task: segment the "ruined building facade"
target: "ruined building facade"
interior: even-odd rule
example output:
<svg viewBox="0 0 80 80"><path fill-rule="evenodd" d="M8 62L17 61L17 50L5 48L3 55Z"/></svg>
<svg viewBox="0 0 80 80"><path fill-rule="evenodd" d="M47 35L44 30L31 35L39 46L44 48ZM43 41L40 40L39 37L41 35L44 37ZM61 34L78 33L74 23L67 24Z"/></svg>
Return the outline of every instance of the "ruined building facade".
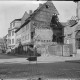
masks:
<svg viewBox="0 0 80 80"><path fill-rule="evenodd" d="M15 31L17 35L16 34L17 40L19 36L20 43L23 45L24 50L27 50L27 45L28 45L32 44L34 47L37 46L35 47L44 46L47 44L52 44L53 43L53 39L53 37L54 39L53 34L56 34L57 31L58 34L55 36L58 36L59 32L61 31L62 32L62 28L58 28L61 27L56 23L54 24L58 26L51 25L51 21L53 16L58 16L59 14L53 3L49 1L45 2L47 3L41 4L39 6L33 13L29 14L29 15L26 20L25 20L23 24L21 24L20 28L19 28ZM56 29L56 31L54 30L52 29ZM56 41L54 41L54 42L58 42ZM62 33L60 34L62 35Z"/></svg>

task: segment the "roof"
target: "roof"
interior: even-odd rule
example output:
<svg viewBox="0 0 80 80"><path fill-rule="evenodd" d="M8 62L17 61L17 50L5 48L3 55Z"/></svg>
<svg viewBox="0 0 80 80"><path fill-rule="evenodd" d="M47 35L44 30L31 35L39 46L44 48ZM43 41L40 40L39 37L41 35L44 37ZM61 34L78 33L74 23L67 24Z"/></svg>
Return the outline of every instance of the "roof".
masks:
<svg viewBox="0 0 80 80"><path fill-rule="evenodd" d="M25 10L25 12L21 20L21 26L29 16L29 15Z"/></svg>
<svg viewBox="0 0 80 80"><path fill-rule="evenodd" d="M15 32L19 31L24 25L28 24L37 13L39 11L46 5L52 3L51 1L48 1L41 6L36 9L26 20L25 23L20 26L20 28L18 28ZM60 15L59 14L57 10L53 4L54 8L54 14Z"/></svg>
<svg viewBox="0 0 80 80"><path fill-rule="evenodd" d="M14 19L11 23L15 21L21 21L21 17L20 19Z"/></svg>
<svg viewBox="0 0 80 80"><path fill-rule="evenodd" d="M13 28L8 28L8 31L11 31L15 29L17 30L19 27L15 27Z"/></svg>
<svg viewBox="0 0 80 80"><path fill-rule="evenodd" d="M77 24L77 21L75 20L69 20L68 25L70 25L70 27L72 27Z"/></svg>
<svg viewBox="0 0 80 80"><path fill-rule="evenodd" d="M8 34L7 34L2 38L5 39L6 39Z"/></svg>

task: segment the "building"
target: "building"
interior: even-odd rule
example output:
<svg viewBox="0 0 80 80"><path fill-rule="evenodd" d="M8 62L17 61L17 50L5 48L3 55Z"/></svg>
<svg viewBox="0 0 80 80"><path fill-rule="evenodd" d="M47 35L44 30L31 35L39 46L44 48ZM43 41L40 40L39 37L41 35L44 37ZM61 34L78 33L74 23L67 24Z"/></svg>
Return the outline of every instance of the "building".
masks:
<svg viewBox="0 0 80 80"><path fill-rule="evenodd" d="M3 53L5 49L4 40L3 38L0 38L0 53Z"/></svg>
<svg viewBox="0 0 80 80"><path fill-rule="evenodd" d="M29 14L29 16L20 27L21 28L19 28L15 31L16 35L16 37L17 37L21 38L17 41L18 44L18 41L25 47L23 47L26 51L27 49L27 45L32 44L33 44L33 46L41 45L48 44L52 43L52 38L53 32L50 26L51 20L53 15L59 15L58 11L57 10L51 1L47 1L46 3L42 4L39 5L39 6L33 13Z"/></svg>
<svg viewBox="0 0 80 80"><path fill-rule="evenodd" d="M8 33L7 35L3 37L4 43L4 52L6 52L8 45L7 47L8 43Z"/></svg>
<svg viewBox="0 0 80 80"><path fill-rule="evenodd" d="M29 32L30 30L29 29L29 25L26 25L25 28L20 29L17 33L16 31L16 46L17 48L20 42L23 44L27 43L25 42L26 40L29 41L28 39L30 34ZM22 18L21 19L21 24L22 26L25 22L25 21L29 16L30 13L31 15L31 9L29 12L29 15L26 11L24 14Z"/></svg>
<svg viewBox="0 0 80 80"><path fill-rule="evenodd" d="M73 53L76 53L76 49L75 38L76 32L77 20L69 20L67 23L66 27L64 27L64 44L71 44L73 47Z"/></svg>
<svg viewBox="0 0 80 80"><path fill-rule="evenodd" d="M21 24L21 19L17 19L13 20L10 24L10 28L8 30L8 46L7 44L8 48L14 49L15 47L16 41L15 34L15 30L19 28Z"/></svg>
<svg viewBox="0 0 80 80"><path fill-rule="evenodd" d="M69 20L68 23L69 23L64 29L64 37L65 35L64 42L66 44L71 44L73 47L73 53L77 54L78 55L79 54L80 56L80 1L77 1L77 7L76 12L76 16L73 20ZM77 17L77 18L76 19L76 17Z"/></svg>

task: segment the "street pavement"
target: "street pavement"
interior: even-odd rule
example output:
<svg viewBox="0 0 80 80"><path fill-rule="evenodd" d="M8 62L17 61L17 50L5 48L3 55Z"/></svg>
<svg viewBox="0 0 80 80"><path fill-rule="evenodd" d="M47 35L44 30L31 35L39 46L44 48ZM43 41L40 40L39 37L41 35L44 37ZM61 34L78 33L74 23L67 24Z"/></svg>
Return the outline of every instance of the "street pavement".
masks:
<svg viewBox="0 0 80 80"><path fill-rule="evenodd" d="M18 79L23 78L28 78L33 77L31 78L35 77L40 78L38 77L50 78L54 78L52 79L57 78L61 78L59 79L64 78L69 78L69 80L73 78L80 78L80 64L74 63L62 62L58 62L56 63L47 63L43 64L45 63L35 64L1 64L0 67L0 78L5 79L16 78L20 78Z"/></svg>
<svg viewBox="0 0 80 80"><path fill-rule="evenodd" d="M36 64L36 62L30 62L30 64L28 60L25 60L28 58L17 58L13 57L15 58L9 58L8 60L8 57L12 57L11 56L7 56L7 58L6 57L6 54L5 57L6 59L4 59L5 58L0 59L0 78L2 78L4 80L10 80L10 78L12 78L11 80L17 80L14 78L18 78L23 80L27 80L27 78L31 77L35 77L39 78L40 77L44 77L49 78L48 80L53 80L57 80L59 79L55 79L53 78L74 78L80 78L80 64L76 63L75 61L79 61L80 59L80 57L79 56L69 57L53 56L45 56L39 57L37 63L39 64ZM42 80L46 80L48 79L44 79ZM71 62L72 60L73 62ZM74 61L75 63L73 63ZM66 80L68 79L66 79L64 79ZM52 78L52 79L49 79ZM69 79L70 80L72 79Z"/></svg>

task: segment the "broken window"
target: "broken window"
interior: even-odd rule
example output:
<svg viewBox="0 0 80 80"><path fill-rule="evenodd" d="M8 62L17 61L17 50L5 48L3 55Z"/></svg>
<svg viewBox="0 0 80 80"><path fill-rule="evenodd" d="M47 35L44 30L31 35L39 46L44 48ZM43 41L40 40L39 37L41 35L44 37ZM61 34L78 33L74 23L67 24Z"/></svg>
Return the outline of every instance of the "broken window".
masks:
<svg viewBox="0 0 80 80"><path fill-rule="evenodd" d="M46 8L49 8L49 5L46 5Z"/></svg>
<svg viewBox="0 0 80 80"><path fill-rule="evenodd" d="M34 36L34 32L31 32L31 38L32 40Z"/></svg>
<svg viewBox="0 0 80 80"><path fill-rule="evenodd" d="M53 38L52 41L55 42L56 42L57 36L53 34Z"/></svg>

